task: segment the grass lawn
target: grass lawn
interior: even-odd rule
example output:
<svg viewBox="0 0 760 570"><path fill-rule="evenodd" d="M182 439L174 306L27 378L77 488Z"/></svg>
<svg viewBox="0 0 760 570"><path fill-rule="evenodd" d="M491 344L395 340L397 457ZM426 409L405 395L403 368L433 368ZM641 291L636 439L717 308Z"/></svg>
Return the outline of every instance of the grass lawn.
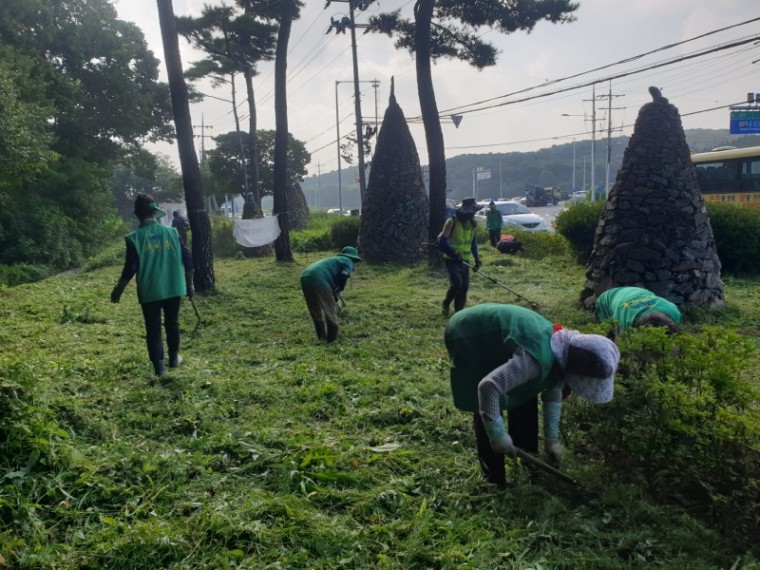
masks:
<svg viewBox="0 0 760 570"><path fill-rule="evenodd" d="M511 462L509 489L500 492L480 478L469 415L455 410L451 400L440 303L447 285L446 277L423 264L412 267L359 265L346 290L339 340L330 346L317 341L299 287L299 274L307 264L330 252L299 255L294 263L279 264L271 259L216 261L217 293L195 298L204 323L196 330L193 308L184 301L181 314L183 366L158 381L153 378L144 343L142 318L132 282L117 306L108 300L121 268L113 266L0 291L0 407L0 451L14 449L12 437L24 437L24 445L8 463L14 470L0 475L0 564L13 568L379 568L650 569L760 568L750 551L756 544L738 548L677 507L654 504L642 489L609 476L597 462L569 449L563 469L582 483L576 488ZM544 316L585 331L594 330L593 317L575 306L584 279L583 268L563 258L530 259L501 256L484 247L484 271L538 304ZM721 315L691 313L692 327L718 323L757 341L760 324L760 296L757 279L726 279L728 307ZM475 274L468 303L516 301L512 294Z"/></svg>

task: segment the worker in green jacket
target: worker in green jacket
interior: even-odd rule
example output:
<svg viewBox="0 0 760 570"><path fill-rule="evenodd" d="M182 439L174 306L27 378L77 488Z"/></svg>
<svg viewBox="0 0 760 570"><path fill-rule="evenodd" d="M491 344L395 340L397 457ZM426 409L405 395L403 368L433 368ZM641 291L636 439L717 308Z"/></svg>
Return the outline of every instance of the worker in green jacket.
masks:
<svg viewBox="0 0 760 570"><path fill-rule="evenodd" d="M503 221L502 215L496 206L495 201L491 200L486 211L486 228L489 234L490 245L495 248L500 240L501 232Z"/></svg>
<svg viewBox="0 0 760 570"><path fill-rule="evenodd" d="M451 361L450 378L454 404L458 409L473 413L478 456L487 479L498 486L506 485L503 455L515 457L517 447L530 452L538 452L538 394L542 400L544 449L552 462L559 463L563 451L559 430L562 398L571 391L593 403L608 403L613 397L614 377L620 357L619 351L612 341L601 335L584 334L555 325L536 312L514 305L487 303L470 307L455 314L448 322L445 333L445 342ZM504 426L501 410L508 410L508 430Z"/></svg>
<svg viewBox="0 0 760 570"><path fill-rule="evenodd" d="M144 317L148 354L156 375L161 376L165 374L165 366L161 325L161 319L163 315L169 353L168 366L172 368L179 366L183 360L179 354L180 342L179 320L180 300L182 296L193 297L193 265L191 256L175 228L162 225L158 220L165 215L151 195L138 193L134 205L134 214L140 221L139 228L125 237L126 247L126 257L121 276L111 295L111 302L118 303L126 287L133 276L137 275L137 293Z"/></svg>
<svg viewBox="0 0 760 570"><path fill-rule="evenodd" d="M681 321L681 312L675 304L642 287L616 287L607 290L598 297L595 306L595 314L598 322L615 321L620 332L635 327L646 326L665 327L671 332L676 332Z"/></svg>
<svg viewBox="0 0 760 570"><path fill-rule="evenodd" d="M465 198L457 209L454 216L447 219L441 232L438 237L438 247L443 253L444 261L449 277L449 287L442 303L442 312L445 317L449 314L450 306L453 300L455 312L462 310L466 304L470 275L470 254L475 263L473 270L477 271L481 265L475 234L477 223L474 218L474 214L481 209L474 198Z"/></svg>
<svg viewBox="0 0 760 570"><path fill-rule="evenodd" d="M322 259L307 266L301 274L300 279L303 294L319 340L324 339L328 342L336 341L339 329L338 322L338 302L341 293L354 270L354 264L362 261L355 247L345 246L339 255Z"/></svg>

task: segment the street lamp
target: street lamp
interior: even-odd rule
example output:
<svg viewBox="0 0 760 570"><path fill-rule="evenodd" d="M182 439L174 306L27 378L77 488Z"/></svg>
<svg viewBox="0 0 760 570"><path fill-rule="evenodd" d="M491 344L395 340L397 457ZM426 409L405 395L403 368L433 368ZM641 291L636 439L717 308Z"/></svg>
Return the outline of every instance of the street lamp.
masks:
<svg viewBox="0 0 760 570"><path fill-rule="evenodd" d="M576 140L574 138L572 142L573 156L573 172L572 179L573 191L577 190L576 189L576 153L575 144ZM564 113L560 116L567 117L584 117L584 123L588 116L577 114L570 114ZM584 177L585 175L585 165L584 167ZM584 181L584 191L585 189L585 179Z"/></svg>

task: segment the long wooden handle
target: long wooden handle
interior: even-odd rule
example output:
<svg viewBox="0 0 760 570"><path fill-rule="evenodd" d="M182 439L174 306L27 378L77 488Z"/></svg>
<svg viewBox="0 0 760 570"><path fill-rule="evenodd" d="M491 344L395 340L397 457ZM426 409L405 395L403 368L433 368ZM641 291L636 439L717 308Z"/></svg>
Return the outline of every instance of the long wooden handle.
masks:
<svg viewBox="0 0 760 570"><path fill-rule="evenodd" d="M519 448L516 448L517 452L517 456L527 463L529 463L565 481L574 485L578 485L577 481L569 476L527 452Z"/></svg>

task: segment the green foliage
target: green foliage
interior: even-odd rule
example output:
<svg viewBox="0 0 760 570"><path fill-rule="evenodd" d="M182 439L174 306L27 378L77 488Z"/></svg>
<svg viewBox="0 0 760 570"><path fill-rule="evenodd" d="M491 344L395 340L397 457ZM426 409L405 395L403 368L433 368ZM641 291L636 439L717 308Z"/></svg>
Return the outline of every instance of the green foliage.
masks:
<svg viewBox="0 0 760 570"><path fill-rule="evenodd" d="M744 208L740 206L715 202L706 202L707 208L721 263L721 269L723 273L737 274L757 274L760 270L760 265L757 261L760 257L760 210L752 208Z"/></svg>
<svg viewBox="0 0 760 570"><path fill-rule="evenodd" d="M12 265L0 265L0 285L12 286L39 281L48 277L53 273L53 269L49 266L28 264L24 263L17 263Z"/></svg>
<svg viewBox="0 0 760 570"><path fill-rule="evenodd" d="M585 265L592 252L594 237L597 225L605 206L604 200L591 203L584 203L573 205L559 213L555 219L555 230L568 241L571 249L578 262Z"/></svg>
<svg viewBox="0 0 760 570"><path fill-rule="evenodd" d="M233 220L225 216L213 215L210 219L212 231L212 246L215 257L224 258L228 258L235 257L240 248L235 239L233 233Z"/></svg>
<svg viewBox="0 0 760 570"><path fill-rule="evenodd" d="M513 231L509 230L510 234L515 236L517 240L523 243L523 251L520 255L532 259L540 259L553 256L562 257L569 257L570 253L570 245L567 239L563 236L556 233L548 232L541 232Z"/></svg>
<svg viewBox="0 0 760 570"><path fill-rule="evenodd" d="M122 239L114 241L111 245L106 246L95 255L87 260L84 265L83 270L87 272L93 271L101 268L119 266L124 263L126 253L125 248L125 241Z"/></svg>
<svg viewBox="0 0 760 570"><path fill-rule="evenodd" d="M589 454L598 451L615 476L643 486L659 502L676 504L702 518L735 543L745 543L760 534L760 486L756 475L760 470L760 410L757 405L759 395L755 351L745 339L722 328L706 328L699 333L668 336L663 329L646 329L629 332L619 342L623 357L613 402L606 407L578 406L568 417L568 423L585 426L583 436L594 449L585 449Z"/></svg>
<svg viewBox="0 0 760 570"><path fill-rule="evenodd" d="M628 378L643 377L629 348L613 405L596 407L600 431L590 434L584 406L570 398L563 421L568 450L562 469L582 483L574 488L508 459L509 490L500 492L483 481L476 458L471 416L454 410L448 383L449 362L441 339L446 322L439 304L448 285L446 274L423 264L404 268L358 264L346 288L338 342L328 345L317 341L297 282L304 267L325 255L314 251L285 264L271 259L216 260L217 293L194 297L204 323L196 330L193 306L183 301L180 316L184 364L160 379L153 378L145 350L143 321L132 282L117 306L107 301L119 269L111 267L0 291L0 552L9 568L374 568L582 568L612 570L750 568L757 563L757 544L742 521L732 541L717 518L704 513L718 501L675 501L633 476L648 468L635 446L624 455L626 471L610 468L601 454L613 432L601 432L603 423L617 421L617 395L629 403ZM758 367L758 353L733 340L735 329L757 344L760 300L759 280L731 278L727 283L727 311L698 317L722 327L711 343L682 347L686 355L665 373L694 379L689 405L720 428L721 458L740 456L730 443L755 432L723 434L741 416L755 423L756 398L731 381ZM482 252L485 272L539 303L542 313L571 327L592 330L590 314L575 307L584 268L556 256L534 259L502 255L485 246ZM746 481L736 481L741 465L730 464L724 489L710 489L746 522L756 507L748 490L758 477L747 471ZM474 274L467 303L515 302L514 295ZM683 435L703 456L710 425ZM325 231L340 216L322 216L311 229ZM715 394L715 413L700 394ZM734 350L747 369L724 354ZM680 483L663 480L663 493ZM711 466L701 457L693 469ZM696 500L707 496L697 487Z"/></svg>
<svg viewBox="0 0 760 570"><path fill-rule="evenodd" d="M341 249L346 246L356 246L360 223L360 216L342 216L332 224L330 235L334 249Z"/></svg>

